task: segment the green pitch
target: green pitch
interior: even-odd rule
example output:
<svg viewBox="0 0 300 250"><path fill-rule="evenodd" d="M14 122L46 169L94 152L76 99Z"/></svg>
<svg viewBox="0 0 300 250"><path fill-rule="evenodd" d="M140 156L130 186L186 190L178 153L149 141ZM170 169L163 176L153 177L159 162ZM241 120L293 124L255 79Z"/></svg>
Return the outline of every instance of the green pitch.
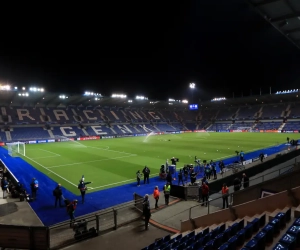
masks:
<svg viewBox="0 0 300 250"><path fill-rule="evenodd" d="M83 173L86 177L86 180L94 182L89 187L94 188L89 191L97 191L136 181L136 174L137 170L142 170L145 165L149 166L152 175L157 175L162 164L172 157L176 157L180 159L180 167L188 163L193 163L195 155L202 160L217 160L234 156L236 150L243 150L245 153L281 143L286 141L287 134L267 133L186 133L184 134L159 135L144 137L137 137L114 139L108 139L89 141L52 143L42 144L30 144L26 145L26 156L22 158L48 176L61 184L72 192L77 193L77 185Z"/></svg>

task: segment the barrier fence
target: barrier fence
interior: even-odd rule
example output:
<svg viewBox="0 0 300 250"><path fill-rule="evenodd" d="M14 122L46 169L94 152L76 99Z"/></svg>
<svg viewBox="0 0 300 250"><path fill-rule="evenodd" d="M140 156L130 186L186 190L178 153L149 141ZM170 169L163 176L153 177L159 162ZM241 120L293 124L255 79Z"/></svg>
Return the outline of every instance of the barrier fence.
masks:
<svg viewBox="0 0 300 250"><path fill-rule="evenodd" d="M207 205L207 209L205 213L202 208L200 212L200 208L202 207L202 202L195 206L191 207L185 211L189 210L188 211L189 217L187 220L190 219L190 220L196 217L202 216L222 209L223 207L223 197L221 193L221 191L217 192L219 193L214 193L214 195L220 196L212 199L208 199ZM274 179L280 176L280 175L287 174L294 170L296 164L291 164L293 165L286 166L274 171L270 172L258 177L249 180L249 187ZM231 192L228 196L228 205L233 204L236 192ZM292 183L293 185L294 181L288 181L288 187L285 187L285 189L292 188ZM245 191L249 189L247 188L241 190L241 191L245 190ZM197 187L198 189L201 187Z"/></svg>

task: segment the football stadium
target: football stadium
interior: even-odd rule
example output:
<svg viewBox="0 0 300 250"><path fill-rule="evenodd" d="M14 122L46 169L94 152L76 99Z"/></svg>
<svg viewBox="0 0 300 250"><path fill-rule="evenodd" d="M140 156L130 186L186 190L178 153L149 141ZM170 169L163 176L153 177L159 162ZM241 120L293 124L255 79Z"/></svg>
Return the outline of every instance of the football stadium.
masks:
<svg viewBox="0 0 300 250"><path fill-rule="evenodd" d="M300 5L298 0L245 0L217 1L204 1L160 2L159 6L147 3L142 6L114 3L111 14L106 6L89 6L86 12L82 3L78 12L72 4L65 12L61 5L52 12L49 5L41 11L35 7L32 14L26 8L9 15L2 29L0 47L0 249L61 250L97 249L136 250L300 250L300 90L299 86L300 32Z"/></svg>

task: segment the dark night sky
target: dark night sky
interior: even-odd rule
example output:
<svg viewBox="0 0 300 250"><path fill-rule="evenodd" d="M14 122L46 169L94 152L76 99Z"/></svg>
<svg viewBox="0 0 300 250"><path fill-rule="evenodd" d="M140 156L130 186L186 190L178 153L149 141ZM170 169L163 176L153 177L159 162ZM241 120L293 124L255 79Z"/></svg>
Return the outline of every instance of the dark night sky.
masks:
<svg viewBox="0 0 300 250"><path fill-rule="evenodd" d="M7 81L14 85L39 86L44 87L49 91L82 93L86 90L98 92L104 95L110 95L114 92L124 92L129 95L134 96L138 94L147 96L154 99L185 98L192 99L188 86L189 82L196 82L197 88L194 94L194 99L208 99L218 96L232 97L232 91L236 96L249 95L252 88L252 94L259 93L260 86L265 94L271 85L274 91L292 88L300 88L296 84L300 78L298 74L299 68L300 51L241 0L186 1L181 4L152 5L144 3L140 5L120 5L117 1L111 6L87 6L44 8L44 11L23 11L19 13L14 10L7 14L9 18L1 28L0 51L0 79Z"/></svg>

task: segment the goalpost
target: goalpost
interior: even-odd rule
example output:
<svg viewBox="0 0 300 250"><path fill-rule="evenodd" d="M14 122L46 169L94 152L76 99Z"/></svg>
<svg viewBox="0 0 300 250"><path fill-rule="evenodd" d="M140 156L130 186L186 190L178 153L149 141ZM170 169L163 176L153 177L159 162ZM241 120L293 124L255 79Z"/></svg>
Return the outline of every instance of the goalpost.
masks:
<svg viewBox="0 0 300 250"><path fill-rule="evenodd" d="M19 154L25 156L26 156L25 151L25 143L23 142L15 142L11 143L6 143L8 150L8 154L13 157L18 155Z"/></svg>

